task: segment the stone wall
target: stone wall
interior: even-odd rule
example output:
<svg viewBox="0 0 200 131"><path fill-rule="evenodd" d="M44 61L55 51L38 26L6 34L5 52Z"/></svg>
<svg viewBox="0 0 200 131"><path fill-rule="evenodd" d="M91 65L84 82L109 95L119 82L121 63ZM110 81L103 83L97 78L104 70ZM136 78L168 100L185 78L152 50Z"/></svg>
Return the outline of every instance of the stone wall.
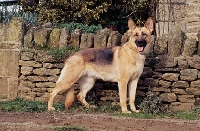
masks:
<svg viewBox="0 0 200 131"><path fill-rule="evenodd" d="M0 87L0 100L7 100L19 97L29 100L43 101L47 102L50 90L54 87L63 66L63 61L55 59L44 50L37 50L33 48L44 48L48 46L52 48L60 48L71 44L82 48L101 47L107 47L121 45L128 40L128 34L126 33L122 35L120 33L106 29L99 30L96 34L87 34L78 29L75 30L70 34L66 29L52 28L51 23L40 25L33 27L28 30L24 30L23 22L20 18L15 18L13 24L3 25L4 26L9 26L6 28L2 28L1 33L0 51L1 55L0 80L3 83ZM144 71L138 83L137 95L144 97L146 96L146 92L150 89L163 99L163 104L173 110L189 110L200 105L200 49L198 43L195 38L186 39L181 29L177 27L173 27L168 34L158 38L155 42L152 40L152 53L149 54L145 63ZM89 94L88 96L95 96L90 98L99 103L106 101L112 101L114 104L119 102L117 83L103 82L98 80L93 90ZM56 97L56 102L65 100L65 93L63 92ZM9 38L12 36L6 34L12 33L9 30L11 29L16 39ZM74 84L76 91L78 91L78 84ZM19 26L15 24L20 23Z"/></svg>
<svg viewBox="0 0 200 131"><path fill-rule="evenodd" d="M197 39L197 34L200 29L200 18L199 20L200 12L200 7L198 6L200 3L200 1L198 0L159 0L159 3L157 9L156 19L157 23L156 25L157 31L156 30L157 34L158 37L163 35L164 34L168 34L172 27L176 26L180 27L183 32L185 32L186 36L189 38Z"/></svg>
<svg viewBox="0 0 200 131"><path fill-rule="evenodd" d="M1 24L0 27L0 72L0 84L1 82L0 89L0 100L10 99L14 99L17 97L18 91L18 87L19 65L20 53L22 44L23 28L23 19L19 18L13 18L10 23L11 24Z"/></svg>

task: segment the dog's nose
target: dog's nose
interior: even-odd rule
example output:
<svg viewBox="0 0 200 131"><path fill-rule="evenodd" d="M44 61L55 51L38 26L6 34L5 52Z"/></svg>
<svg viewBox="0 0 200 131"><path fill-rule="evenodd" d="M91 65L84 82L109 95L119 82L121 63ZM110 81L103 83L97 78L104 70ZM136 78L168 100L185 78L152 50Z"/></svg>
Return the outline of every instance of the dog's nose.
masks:
<svg viewBox="0 0 200 131"><path fill-rule="evenodd" d="M136 45L140 47L145 45L146 43L146 41L144 40L137 40L135 41Z"/></svg>

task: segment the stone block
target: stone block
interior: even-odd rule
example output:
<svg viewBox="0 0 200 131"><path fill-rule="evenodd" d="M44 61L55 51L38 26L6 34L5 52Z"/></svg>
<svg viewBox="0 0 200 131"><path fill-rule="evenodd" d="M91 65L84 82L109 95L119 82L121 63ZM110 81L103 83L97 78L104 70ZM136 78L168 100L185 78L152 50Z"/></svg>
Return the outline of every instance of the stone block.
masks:
<svg viewBox="0 0 200 131"><path fill-rule="evenodd" d="M9 90L8 86L9 88L8 83L8 79L5 77L0 77L0 84L1 82L0 87L0 100L1 100L4 99L2 100L8 99Z"/></svg>
<svg viewBox="0 0 200 131"><path fill-rule="evenodd" d="M109 36L111 32L112 31L106 28L102 29L100 29L96 34L94 37L94 46L95 48L100 47L107 47L107 43Z"/></svg>
<svg viewBox="0 0 200 131"><path fill-rule="evenodd" d="M183 69L187 69L188 67L188 60L187 62L186 58L180 57L175 57L175 60L177 60L178 66L178 68Z"/></svg>
<svg viewBox="0 0 200 131"><path fill-rule="evenodd" d="M161 98L163 102L175 102L177 99L177 97L175 93L164 93L160 95Z"/></svg>
<svg viewBox="0 0 200 131"><path fill-rule="evenodd" d="M56 84L53 82L38 82L37 84L36 82L36 87L39 88L51 88L55 87Z"/></svg>
<svg viewBox="0 0 200 131"><path fill-rule="evenodd" d="M55 75L60 74L60 69L52 69L40 68L36 68L38 69L34 69L33 72L35 74L41 76L51 75Z"/></svg>
<svg viewBox="0 0 200 131"><path fill-rule="evenodd" d="M62 48L67 46L69 41L71 37L69 31L65 28L64 27L61 31L59 41L59 48Z"/></svg>
<svg viewBox="0 0 200 131"><path fill-rule="evenodd" d="M189 83L186 81L175 81L177 82L173 82L172 87L173 88L188 88L189 87Z"/></svg>
<svg viewBox="0 0 200 131"><path fill-rule="evenodd" d="M30 48L34 46L34 41L33 43L34 37L34 33L32 32L27 33L29 34L24 35L24 39L23 46L27 48Z"/></svg>
<svg viewBox="0 0 200 131"><path fill-rule="evenodd" d="M155 92L159 92L170 93L170 89L169 89L162 87L155 87L151 89L153 90L151 91Z"/></svg>
<svg viewBox="0 0 200 131"><path fill-rule="evenodd" d="M120 45L121 43L121 39L122 35L117 31L112 31L109 36L108 40L107 47L111 47Z"/></svg>
<svg viewBox="0 0 200 131"><path fill-rule="evenodd" d="M22 77L19 79L26 80L33 82L39 82L48 81L48 78L50 77L47 77L43 76L45 77L34 75L30 76L28 76L24 77L26 78Z"/></svg>
<svg viewBox="0 0 200 131"><path fill-rule="evenodd" d="M18 52L21 50L21 46L22 46L21 42L9 41L2 41L0 44L0 49L7 49Z"/></svg>
<svg viewBox="0 0 200 131"><path fill-rule="evenodd" d="M37 56L35 56L35 61L38 62L44 62L48 63L46 62L53 63L60 62L51 55L46 54L41 52L40 54L38 51Z"/></svg>
<svg viewBox="0 0 200 131"><path fill-rule="evenodd" d="M162 75L162 79L169 81L178 81L179 75L181 74L175 73L166 73Z"/></svg>
<svg viewBox="0 0 200 131"><path fill-rule="evenodd" d="M128 43L129 37L128 31L122 35L121 41L121 45L125 44L127 41Z"/></svg>
<svg viewBox="0 0 200 131"><path fill-rule="evenodd" d="M145 78L147 79L144 79L144 85L150 87L157 87L158 85L158 79L149 78Z"/></svg>
<svg viewBox="0 0 200 131"><path fill-rule="evenodd" d="M156 40L154 47L154 53L158 55L162 55L167 54L167 47L168 43L167 45L168 40L167 35L164 35L160 37Z"/></svg>
<svg viewBox="0 0 200 131"><path fill-rule="evenodd" d="M42 64L38 62L34 61L27 61L19 60L19 65L23 66L34 67L42 67Z"/></svg>
<svg viewBox="0 0 200 131"><path fill-rule="evenodd" d="M35 53L31 52L23 51L25 52L21 52L20 56L22 57L20 59L25 61L32 60L33 60L34 56L34 54Z"/></svg>
<svg viewBox="0 0 200 131"><path fill-rule="evenodd" d="M200 80L195 80L197 81L192 81L190 85L191 88L196 88L200 89Z"/></svg>
<svg viewBox="0 0 200 131"><path fill-rule="evenodd" d="M53 48L58 48L59 47L59 43L61 30L58 28L54 28L50 34L49 39L48 47Z"/></svg>
<svg viewBox="0 0 200 131"><path fill-rule="evenodd" d="M43 28L45 29L41 29L35 32L34 35L34 43L36 47L47 47L47 42L49 38L50 34L52 30L51 28Z"/></svg>
<svg viewBox="0 0 200 131"><path fill-rule="evenodd" d="M94 34L84 34L86 33L82 34L81 39L80 47L81 49L85 49L94 47Z"/></svg>
<svg viewBox="0 0 200 131"><path fill-rule="evenodd" d="M200 56L196 55L192 56L194 57L189 57L187 58L188 64L189 66L196 69L200 69Z"/></svg>
<svg viewBox="0 0 200 131"><path fill-rule="evenodd" d="M74 46L79 47L80 45L80 43L82 32L80 29L76 29L72 31L71 34L70 45L71 43L73 47Z"/></svg>
<svg viewBox="0 0 200 131"><path fill-rule="evenodd" d="M161 87L166 88L170 87L171 86L171 82L162 80L159 80L159 85L161 85Z"/></svg>
<svg viewBox="0 0 200 131"><path fill-rule="evenodd" d="M172 102L172 103L169 108L174 111L189 111L193 109L194 107L195 109L195 107L194 103L186 103L176 102Z"/></svg>
<svg viewBox="0 0 200 131"><path fill-rule="evenodd" d="M180 78L181 80L192 81L197 79L198 71L197 69L183 69L185 70L181 70L180 73Z"/></svg>
<svg viewBox="0 0 200 131"><path fill-rule="evenodd" d="M152 77L153 78L161 78L162 77L162 73L158 72L155 72L154 70Z"/></svg>
<svg viewBox="0 0 200 131"><path fill-rule="evenodd" d="M194 39L186 39L183 50L182 55L183 56L193 56L193 55L197 50L197 41Z"/></svg>
<svg viewBox="0 0 200 131"><path fill-rule="evenodd" d="M168 53L169 57L173 58L178 56L181 55L181 51L183 44L182 32L180 28L177 26L173 26L175 27L171 27L171 29L169 33L168 40Z"/></svg>
<svg viewBox="0 0 200 131"><path fill-rule="evenodd" d="M6 30L9 30L9 41L11 41L22 42L24 33L24 21L22 17L13 17L11 20L10 24L9 29Z"/></svg>
<svg viewBox="0 0 200 131"><path fill-rule="evenodd" d="M186 93L187 92L183 89L175 88L174 89L173 88L171 92L176 94L179 95L185 95Z"/></svg>
<svg viewBox="0 0 200 131"><path fill-rule="evenodd" d="M148 67L144 67L141 77L151 77L153 74L152 68Z"/></svg>
<svg viewBox="0 0 200 131"><path fill-rule="evenodd" d="M177 61L176 61L172 58L167 55L158 55L156 58L156 63L155 67L158 68L169 68L173 67L173 68L177 65Z"/></svg>
<svg viewBox="0 0 200 131"><path fill-rule="evenodd" d="M194 103L195 101L194 95L178 95L178 99L177 97L178 101L179 101L183 103Z"/></svg>
<svg viewBox="0 0 200 131"><path fill-rule="evenodd" d="M9 78L8 79L9 93L8 97L10 101L11 100L12 100L16 98L18 93L18 77L13 78L13 77Z"/></svg>
<svg viewBox="0 0 200 131"><path fill-rule="evenodd" d="M52 23L50 22L46 22L48 23L45 23L39 26L41 26L41 28L52 28Z"/></svg>
<svg viewBox="0 0 200 131"><path fill-rule="evenodd" d="M35 83L34 83L30 81L28 81L20 80L19 88L21 89L25 88L29 88L30 90L34 88L35 88Z"/></svg>
<svg viewBox="0 0 200 131"><path fill-rule="evenodd" d="M186 91L187 94L196 95L200 95L200 91L199 88L187 88Z"/></svg>
<svg viewBox="0 0 200 131"><path fill-rule="evenodd" d="M29 75L33 73L33 67L23 66L22 65L21 70L22 75Z"/></svg>
<svg viewBox="0 0 200 131"><path fill-rule="evenodd" d="M19 73L18 70L19 72L19 54L21 54L17 51L9 50L0 50L0 57L1 55L0 63L1 67L0 65L0 76L13 77L18 77ZM13 66L14 65L16 66Z"/></svg>

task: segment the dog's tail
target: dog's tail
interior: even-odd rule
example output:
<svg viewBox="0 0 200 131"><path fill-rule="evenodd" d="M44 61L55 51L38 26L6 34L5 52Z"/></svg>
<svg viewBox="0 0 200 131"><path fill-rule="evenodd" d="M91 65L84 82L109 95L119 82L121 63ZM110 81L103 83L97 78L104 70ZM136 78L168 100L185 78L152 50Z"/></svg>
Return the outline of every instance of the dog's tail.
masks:
<svg viewBox="0 0 200 131"><path fill-rule="evenodd" d="M74 100L74 86L73 86L67 90L66 94L65 107L67 109L73 104Z"/></svg>

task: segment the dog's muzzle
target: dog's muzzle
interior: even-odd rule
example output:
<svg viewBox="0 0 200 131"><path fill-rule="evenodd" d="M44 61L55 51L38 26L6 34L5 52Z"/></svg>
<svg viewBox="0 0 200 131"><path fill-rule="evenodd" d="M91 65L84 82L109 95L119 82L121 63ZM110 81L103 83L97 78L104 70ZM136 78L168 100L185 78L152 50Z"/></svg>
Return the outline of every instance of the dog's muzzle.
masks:
<svg viewBox="0 0 200 131"><path fill-rule="evenodd" d="M138 51L140 52L144 51L145 48L147 44L146 40L140 39L142 40L137 40L135 41Z"/></svg>

